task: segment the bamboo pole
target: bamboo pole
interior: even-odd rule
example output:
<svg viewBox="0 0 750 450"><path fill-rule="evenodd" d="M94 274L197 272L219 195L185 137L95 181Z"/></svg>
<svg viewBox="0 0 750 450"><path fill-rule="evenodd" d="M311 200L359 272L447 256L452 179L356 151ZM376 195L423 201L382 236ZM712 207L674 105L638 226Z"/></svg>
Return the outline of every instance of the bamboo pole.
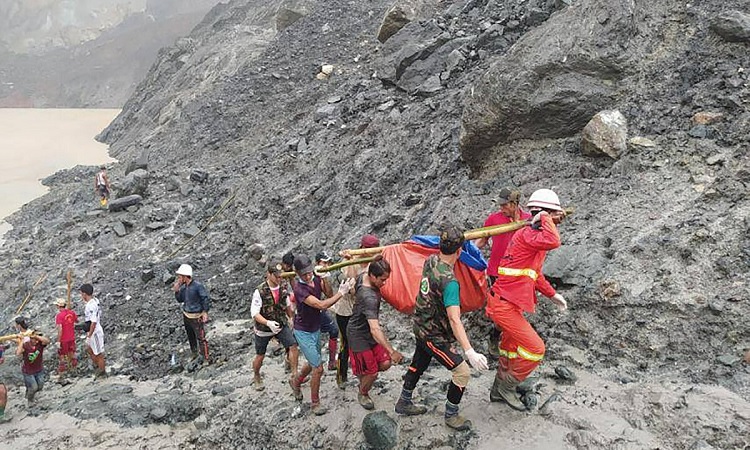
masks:
<svg viewBox="0 0 750 450"><path fill-rule="evenodd" d="M8 335L0 336L0 342L3 342L16 340L23 337L29 336L36 333L34 330L28 330L25 332L21 333L17 333Z"/></svg>
<svg viewBox="0 0 750 450"><path fill-rule="evenodd" d="M496 225L464 231L464 236L466 240L472 240L489 237L501 234L515 231L529 224L531 221L514 221L506 224ZM387 246L381 246L379 247L341 250L340 255L347 254L353 256L368 256L381 253ZM565 208L566 215L574 214L575 208Z"/></svg>
<svg viewBox="0 0 750 450"><path fill-rule="evenodd" d="M380 255L375 255L377 256L347 260L328 266L316 266L314 270L317 272L328 272L352 265L368 263L381 259ZM282 272L281 275L282 278L293 278L296 274L296 272Z"/></svg>
<svg viewBox="0 0 750 450"><path fill-rule="evenodd" d="M47 274L43 273L37 281L32 287L27 294L22 303L19 307L16 312L16 315L20 314L23 309L27 303L30 299L33 293L33 290L46 278Z"/></svg>

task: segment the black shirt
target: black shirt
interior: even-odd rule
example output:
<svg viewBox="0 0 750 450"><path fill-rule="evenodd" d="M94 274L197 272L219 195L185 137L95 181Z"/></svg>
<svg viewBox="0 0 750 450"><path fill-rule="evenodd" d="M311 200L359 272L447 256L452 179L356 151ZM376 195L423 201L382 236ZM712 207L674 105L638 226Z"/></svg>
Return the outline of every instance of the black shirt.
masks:
<svg viewBox="0 0 750 450"><path fill-rule="evenodd" d="M355 289L355 303L352 316L347 326L347 337L349 341L349 346L352 352L360 352L368 350L372 348L377 344L372 335L368 321L368 319L378 319L381 299L381 295L379 289L371 286L364 286L361 281L366 274L362 274L358 277Z"/></svg>

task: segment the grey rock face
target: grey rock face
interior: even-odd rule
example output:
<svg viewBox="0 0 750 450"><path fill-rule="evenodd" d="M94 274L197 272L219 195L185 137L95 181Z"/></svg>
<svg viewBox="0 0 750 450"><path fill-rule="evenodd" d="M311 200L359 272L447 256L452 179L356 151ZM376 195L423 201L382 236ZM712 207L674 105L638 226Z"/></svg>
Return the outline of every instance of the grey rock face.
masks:
<svg viewBox="0 0 750 450"><path fill-rule="evenodd" d="M718 15L713 21L711 25L711 29L727 41L734 42L750 42L750 15L740 11L734 10L726 11Z"/></svg>
<svg viewBox="0 0 750 450"><path fill-rule="evenodd" d="M582 135L581 147L583 154L593 156L606 155L616 160L627 151L627 122L624 116L618 110L612 111L603 111L596 114L589 122L583 130Z"/></svg>
<svg viewBox="0 0 750 450"><path fill-rule="evenodd" d="M462 155L469 164L476 166L486 157L494 145L515 140L571 136L577 133L596 112L606 108L615 94L615 87L628 65L628 49L635 30L635 5L628 1L591 0L581 2L577 7L565 9L522 37L508 53L492 66L468 95L462 119L460 141Z"/></svg>

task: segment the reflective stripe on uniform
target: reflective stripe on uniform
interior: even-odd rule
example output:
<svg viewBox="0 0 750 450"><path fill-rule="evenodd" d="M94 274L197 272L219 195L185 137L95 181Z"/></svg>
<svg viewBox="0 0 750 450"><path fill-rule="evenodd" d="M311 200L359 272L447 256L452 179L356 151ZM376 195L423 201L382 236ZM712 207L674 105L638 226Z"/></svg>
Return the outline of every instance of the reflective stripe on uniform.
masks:
<svg viewBox="0 0 750 450"><path fill-rule="evenodd" d="M500 356L507 357L505 358L512 359L521 358L526 360L533 361L537 362L542 360L545 354L539 354L533 353L527 350L520 346L517 347L517 352L514 352L501 349L499 351Z"/></svg>
<svg viewBox="0 0 750 450"><path fill-rule="evenodd" d="M537 272L534 270L529 268L521 269L500 267L498 269L498 275L513 276L518 277L523 276L527 276L531 278L535 281L537 280L538 276Z"/></svg>

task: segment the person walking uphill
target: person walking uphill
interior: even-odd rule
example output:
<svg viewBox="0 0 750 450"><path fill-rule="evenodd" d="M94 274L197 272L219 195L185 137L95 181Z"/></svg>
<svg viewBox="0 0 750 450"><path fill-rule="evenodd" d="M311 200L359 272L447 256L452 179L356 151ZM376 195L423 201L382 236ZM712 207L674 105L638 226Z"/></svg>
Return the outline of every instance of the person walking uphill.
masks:
<svg viewBox="0 0 750 450"><path fill-rule="evenodd" d="M251 306L251 315L255 322L255 340L256 356L253 363L255 389L259 391L264 389L260 371L266 352L269 341L275 336L288 353L292 372L297 373L298 349L296 341L288 324L288 317L291 313L291 307L288 290L285 284L281 285L281 265L273 262L268 265L265 281L258 286L253 294Z"/></svg>
<svg viewBox="0 0 750 450"><path fill-rule="evenodd" d="M324 284L321 279L313 274L313 266L309 258L305 256L297 256L294 262L294 267L298 278L294 286L294 293L297 304L297 309L294 324L294 334L300 350L308 361L298 374L293 373L290 381L296 400L302 400L300 385L303 379L311 373L311 396L312 412L316 415L326 414L327 410L320 404L319 391L323 372L320 341L321 311L327 309L341 299L344 293L349 292L353 280L346 280L340 284L338 291L334 296L331 292L323 292ZM326 293L326 300L321 300Z"/></svg>
<svg viewBox="0 0 750 450"><path fill-rule="evenodd" d="M209 352L205 332L204 325L208 320L208 314L210 307L210 299L207 291L203 284L193 279L193 268L187 264L182 264L176 271L177 279L173 286L176 300L182 304L183 321L191 351L192 360L189 366L193 370L203 363L209 361Z"/></svg>
<svg viewBox="0 0 750 450"><path fill-rule="evenodd" d="M105 345L103 329L101 322L101 307L98 299L93 296L94 290L92 285L87 283L82 285L80 289L81 296L85 303L84 318L88 325L86 341L87 351L95 367L96 372L95 377L98 378L107 376L105 364L104 345Z"/></svg>
<svg viewBox="0 0 750 450"><path fill-rule="evenodd" d="M547 251L557 248L561 245L557 226L566 217L557 195L549 189L541 189L534 192L526 205L534 215L532 226L521 229L515 233L498 270L498 277L491 291L486 309L489 316L502 331L497 374L489 395L492 402L501 401L518 410L526 410L515 388L540 364L545 352L545 344L522 313L534 313L537 301L536 290L552 300L562 312L568 307L565 299L553 289L542 273L542 267Z"/></svg>
<svg viewBox="0 0 750 450"><path fill-rule="evenodd" d="M45 347L51 343L49 339L40 335L33 334L26 336L19 336L17 342L16 355L22 358L22 370L26 391L26 397L30 405L33 403L36 393L43 389L44 379L43 352ZM15 318L15 324L19 333L26 333L28 330L27 320L22 317Z"/></svg>
<svg viewBox="0 0 750 450"><path fill-rule="evenodd" d="M348 324L353 313L355 301L355 295L351 292L346 294L332 309L334 309L337 324L339 328L341 339L340 351L337 366L337 384L340 389L344 389L348 379L349 343L347 332ZM342 269L343 277L357 279L361 273L367 273L369 263L365 263L354 266L347 266ZM360 248L372 248L380 246L379 238L372 234L367 234L362 236L360 243ZM348 260L352 257L347 251L340 253L343 258Z"/></svg>
<svg viewBox="0 0 750 450"><path fill-rule="evenodd" d="M58 354L59 356L58 373L62 374L67 370L72 370L77 366L75 336L75 325L78 319L76 313L66 307L67 303L65 299L59 298L55 300L54 305L57 306L59 311L56 316L55 320L57 332L57 338L59 346Z"/></svg>
<svg viewBox="0 0 750 450"><path fill-rule="evenodd" d="M422 278L413 317L413 328L416 339L416 349L410 365L404 378L403 389L394 410L399 414L412 415L422 414L427 411L427 407L415 405L412 401L412 394L421 376L428 366L433 357L452 372L452 379L448 389L444 419L447 426L457 430L467 430L471 428L471 422L458 414L459 405L470 377L470 368L461 356L453 352L451 348L452 341L458 341L466 358L474 369L488 370L486 358L473 349L460 318L459 285L454 275L453 268L459 257L464 239L463 232L455 227L448 227L440 235L439 254L428 257L424 264Z"/></svg>
<svg viewBox="0 0 750 450"><path fill-rule="evenodd" d="M368 410L374 409L375 404L368 394L380 372L389 369L393 363L399 364L403 359L403 355L394 349L388 340L380 326L379 315L381 299L380 289L387 281L391 273L391 268L386 260L378 260L369 265L367 273L359 275L356 285L356 301L348 328L348 333L351 350L350 358L353 372L360 380L358 399L361 406Z"/></svg>
<svg viewBox="0 0 750 450"><path fill-rule="evenodd" d="M532 218L531 214L523 210L519 206L521 192L506 187L501 189L498 195L498 203L500 207L500 211L494 213L489 216L484 223L483 227L493 226L507 224L516 221L528 220ZM490 289L498 277L497 270L510 242L515 232L508 232L488 238L481 238L476 241L477 247L481 249L491 240L491 251L486 274L487 273ZM499 355L498 351L500 332L493 324L488 335L489 341L489 352L491 356L497 358Z"/></svg>
<svg viewBox="0 0 750 450"><path fill-rule="evenodd" d="M100 204L102 207L106 206L110 195L111 188L109 179L106 170L106 166L101 166L100 169L95 178L95 192L99 193L100 199Z"/></svg>

